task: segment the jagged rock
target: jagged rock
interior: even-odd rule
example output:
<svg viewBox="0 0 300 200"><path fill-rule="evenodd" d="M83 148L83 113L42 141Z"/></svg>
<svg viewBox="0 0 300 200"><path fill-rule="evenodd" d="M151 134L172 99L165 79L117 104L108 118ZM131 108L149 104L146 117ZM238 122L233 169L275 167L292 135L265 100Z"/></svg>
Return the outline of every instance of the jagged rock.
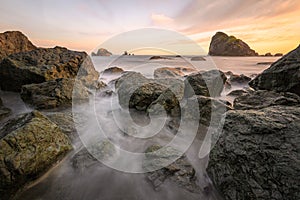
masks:
<svg viewBox="0 0 300 200"><path fill-rule="evenodd" d="M229 80L231 84L231 85L238 84L247 84L250 80L251 82L251 78L243 74L239 75L236 75L234 74L230 76Z"/></svg>
<svg viewBox="0 0 300 200"><path fill-rule="evenodd" d="M258 62L257 65L269 65L273 64L273 62Z"/></svg>
<svg viewBox="0 0 300 200"><path fill-rule="evenodd" d="M25 102L30 104L39 109L48 109L57 107L62 106L68 106L72 105L72 101L77 102L85 102L89 100L89 95L87 90L80 81L75 81L72 79L58 79L36 84L23 85L21 92L21 97Z"/></svg>
<svg viewBox="0 0 300 200"><path fill-rule="evenodd" d="M20 91L22 86L23 85L35 83L39 83L60 78L77 78L82 81L85 85L89 86L99 79L99 73L95 69L91 60L85 52L80 52L72 51L62 47L56 47L54 48L39 48L31 51L14 54L2 60L0 64L0 78L1 80L0 85L2 90L16 91Z"/></svg>
<svg viewBox="0 0 300 200"><path fill-rule="evenodd" d="M120 74L125 71L121 68L114 66L116 67L110 67L106 69L102 72L102 75L107 75L116 74Z"/></svg>
<svg viewBox="0 0 300 200"><path fill-rule="evenodd" d="M249 85L255 89L266 90L271 90L281 92L291 92L300 95L300 64L299 66L300 58L300 44L296 49L287 54L274 63L267 69L265 70L250 82L249 81Z"/></svg>
<svg viewBox="0 0 300 200"><path fill-rule="evenodd" d="M4 58L12 54L21 52L25 52L30 51L36 49L36 48L28 39L24 34L19 31L6 31L8 32L0 33L0 61Z"/></svg>
<svg viewBox="0 0 300 200"><path fill-rule="evenodd" d="M300 97L295 94L291 93L285 92L278 93L273 91L265 91L261 90L263 91L254 91L238 97L235 99L233 104L235 109L243 110L250 109L259 109L271 106L277 105L292 106L299 105L300 103Z"/></svg>
<svg viewBox="0 0 300 200"><path fill-rule="evenodd" d="M220 136L216 144L211 151L207 171L212 181L217 189L223 196L225 200L252 199L262 199L266 200L271 199L278 200L287 199L285 200L298 199L300 195L300 178L299 174L300 170L300 150L299 146L300 138L300 106L271 106L273 107L264 108L260 110L235 110L227 112L225 123L222 130L219 130Z"/></svg>
<svg viewBox="0 0 300 200"><path fill-rule="evenodd" d="M209 49L209 55L214 56L257 56L258 54L253 50L244 42L242 40L238 39L233 36L229 36L226 34L222 32L217 32L212 38Z"/></svg>
<svg viewBox="0 0 300 200"><path fill-rule="evenodd" d="M91 55L94 56L110 56L113 54L106 49L102 48L101 48L99 49L98 49L97 53L92 52Z"/></svg>
<svg viewBox="0 0 300 200"><path fill-rule="evenodd" d="M21 115L16 118L9 121L4 125L0 131L0 192L1 198L6 199L13 195L27 183L36 179L52 166L65 156L68 151L72 149L70 142L66 135L62 132L60 128L39 112L33 110L33 112Z"/></svg>
<svg viewBox="0 0 300 200"><path fill-rule="evenodd" d="M148 179L156 190L167 180L171 181L180 187L193 193L201 193L201 187L197 184L197 180L193 166L190 164L185 155L180 156L180 152L175 149L171 147L166 147L163 151L159 145L153 145L148 147L145 153L145 159L143 163L143 168L147 171L152 171L147 173L147 177ZM168 165L166 165L170 160L174 160L174 162ZM175 161L175 159L178 157L180 158ZM157 169L156 172L152 170Z"/></svg>
<svg viewBox="0 0 300 200"><path fill-rule="evenodd" d="M191 61L203 61L207 60L203 57L199 56L195 57L193 57L192 56Z"/></svg>
<svg viewBox="0 0 300 200"><path fill-rule="evenodd" d="M154 78L179 78L185 75L184 74L180 69L179 69L168 67L162 67L164 68L159 68L155 69L154 74Z"/></svg>
<svg viewBox="0 0 300 200"><path fill-rule="evenodd" d="M10 114L11 113L11 109L4 107L2 101L0 97L0 120L4 118Z"/></svg>
<svg viewBox="0 0 300 200"><path fill-rule="evenodd" d="M191 74L187 76L184 82L185 82L185 89L184 93L185 97L190 97L194 95L199 95L215 97L220 95L224 87L224 85L227 79L225 75L222 71L216 70L209 70L211 71L200 72Z"/></svg>

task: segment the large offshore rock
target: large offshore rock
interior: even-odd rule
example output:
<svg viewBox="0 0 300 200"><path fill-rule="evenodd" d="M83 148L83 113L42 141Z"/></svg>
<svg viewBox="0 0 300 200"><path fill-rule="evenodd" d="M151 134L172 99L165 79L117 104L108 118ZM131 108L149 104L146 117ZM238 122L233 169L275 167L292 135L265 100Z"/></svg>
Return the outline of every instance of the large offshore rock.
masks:
<svg viewBox="0 0 300 200"><path fill-rule="evenodd" d="M0 131L0 192L1 198L6 199L15 194L16 191L20 189L27 183L36 179L57 162L65 156L68 151L72 149L70 142L66 135L62 132L60 128L43 115L37 111L33 111L33 112L21 115L16 118L9 121L2 128Z"/></svg>
<svg viewBox="0 0 300 200"><path fill-rule="evenodd" d="M289 107L283 106L271 106L273 107L264 108L260 110L234 110L227 113L225 123L218 141L210 153L210 158L207 171L213 183L226 200L255 199L270 200L268 199L283 200L299 199L300 195L300 145L300 106Z"/></svg>
<svg viewBox="0 0 300 200"><path fill-rule="evenodd" d="M285 92L278 93L273 91L259 90L257 91L253 91L246 94L240 96L235 99L233 105L235 110L236 109L240 110L253 109L259 109L271 106L278 105L291 106L300 105L300 97L293 93Z"/></svg>
<svg viewBox="0 0 300 200"><path fill-rule="evenodd" d="M0 86L2 90L16 91L20 91L22 86L23 85L35 83L39 83L60 78L78 78L87 86L94 85L99 77L99 73L95 69L90 58L85 52L72 51L62 47L57 47L53 48L38 48L28 52L23 52L11 55L0 62L0 80L1 78Z"/></svg>
<svg viewBox="0 0 300 200"><path fill-rule="evenodd" d="M42 109L48 109L57 107L62 106L71 106L73 101L79 102L83 102L88 101L89 95L87 90L80 81L76 81L72 79L57 79L37 84L31 84L23 86L21 92L21 97L25 102L30 104L37 108Z"/></svg>
<svg viewBox="0 0 300 200"><path fill-rule="evenodd" d="M152 184L155 189L158 189L166 180L170 181L174 183L180 187L193 193L201 193L201 189L197 182L195 171L192 165L190 164L185 155L180 156L180 152L172 147L167 147L162 151L161 146L157 145L153 145L148 147L145 153L145 159L143 163L143 168L147 171L151 171L146 174L148 179ZM171 160L175 160L170 165L165 165ZM179 159L175 159L179 156ZM154 171L153 169L158 169Z"/></svg>
<svg viewBox="0 0 300 200"><path fill-rule="evenodd" d="M11 113L11 109L7 108L4 106L3 105L1 98L0 99L0 120L4 118L10 114Z"/></svg>
<svg viewBox="0 0 300 200"><path fill-rule="evenodd" d="M185 82L185 89L184 93L185 97L190 97L194 95L199 95L215 97L220 95L224 87L224 85L227 79L225 75L222 71L216 70L209 70L211 71L200 72L191 74L187 76L184 82Z"/></svg>
<svg viewBox="0 0 300 200"><path fill-rule="evenodd" d="M217 32L212 38L209 49L209 55L214 56L258 56L258 54L253 50L247 44L241 40L236 38L233 36L229 36L226 34L222 32Z"/></svg>
<svg viewBox="0 0 300 200"><path fill-rule="evenodd" d="M98 50L95 54L93 51L91 55L94 56L110 56L113 54L106 49L102 48L98 49Z"/></svg>
<svg viewBox="0 0 300 200"><path fill-rule="evenodd" d="M22 52L30 51L35 49L38 48L34 46L24 34L19 31L7 31L3 33L0 33L0 61L4 58L12 54Z"/></svg>
<svg viewBox="0 0 300 200"><path fill-rule="evenodd" d="M300 95L300 45L297 48L284 56L280 59L274 63L267 69L260 74L249 83L250 86L256 89L265 90L271 90L281 92L291 92Z"/></svg>

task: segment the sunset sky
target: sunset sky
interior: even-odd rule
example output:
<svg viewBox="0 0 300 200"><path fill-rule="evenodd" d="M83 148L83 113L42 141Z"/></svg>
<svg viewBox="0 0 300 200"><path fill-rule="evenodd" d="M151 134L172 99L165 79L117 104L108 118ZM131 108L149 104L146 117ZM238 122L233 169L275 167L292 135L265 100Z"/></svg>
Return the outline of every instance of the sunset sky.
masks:
<svg viewBox="0 0 300 200"><path fill-rule="evenodd" d="M300 41L300 0L228 0L224 1L216 0L150 0L133 0L129 1L105 0L28 0L24 1L14 0L2 0L0 8L0 31L19 30L26 34L35 45L43 47L62 46L76 50L84 50L89 52L105 41L114 36L124 32L142 28L160 28L173 30L190 38L196 42L207 51L212 36L218 31L222 31L230 35L234 35L248 43L251 48L262 54L269 52L274 53L286 53L299 45ZM129 49L121 44L118 49L114 49L113 53L117 54ZM173 41L179 44L181 41Z"/></svg>

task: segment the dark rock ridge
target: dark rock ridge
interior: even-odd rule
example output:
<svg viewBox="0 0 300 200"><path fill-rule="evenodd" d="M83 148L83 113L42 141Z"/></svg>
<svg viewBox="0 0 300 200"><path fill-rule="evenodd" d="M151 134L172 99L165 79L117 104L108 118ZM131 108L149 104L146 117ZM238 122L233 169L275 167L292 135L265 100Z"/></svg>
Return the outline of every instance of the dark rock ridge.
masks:
<svg viewBox="0 0 300 200"><path fill-rule="evenodd" d="M171 58L163 56L153 56L149 58L149 60L153 60L166 59L171 59Z"/></svg>
<svg viewBox="0 0 300 200"><path fill-rule="evenodd" d="M254 91L250 92L248 91L247 93L236 98L233 103L234 109L242 110L253 109L260 109L268 107L277 105L292 106L300 105L300 97L293 93L285 92L278 93L273 91L266 91L260 90L258 91Z"/></svg>
<svg viewBox="0 0 300 200"><path fill-rule="evenodd" d="M110 56L113 54L106 49L102 48L101 48L99 49L98 49L97 53L92 52L91 55L94 56Z"/></svg>
<svg viewBox="0 0 300 200"><path fill-rule="evenodd" d="M210 152L210 158L207 171L218 191L223 194L224 200L255 199L266 199L282 200L299 199L300 193L300 178L299 174L300 170L300 150L299 146L300 138L300 107L299 106L273 106L257 110L234 110L227 112L225 122L219 138L216 144Z"/></svg>
<svg viewBox="0 0 300 200"><path fill-rule="evenodd" d="M4 58L0 64L0 78L1 80L0 85L2 90L15 91L20 91L22 86L23 85L35 83L39 83L60 78L79 78L85 85L89 86L95 84L99 77L99 73L95 69L90 58L85 52L80 52L72 51L62 47L56 47L54 48L39 48L31 51L14 54L6 58Z"/></svg>
<svg viewBox="0 0 300 200"><path fill-rule="evenodd" d="M297 48L284 56L274 63L267 69L265 70L250 82L249 83L250 86L256 89L265 90L272 90L280 92L291 92L300 95L300 63L299 65L300 59L300 45Z"/></svg>
<svg viewBox="0 0 300 200"><path fill-rule="evenodd" d="M226 34L222 32L217 32L212 38L209 49L209 55L214 56L258 56L258 54L253 50L247 44L241 40L236 38L233 36L229 36Z"/></svg>
<svg viewBox="0 0 300 200"><path fill-rule="evenodd" d="M33 45L24 34L19 31L6 31L8 32L0 33L0 61L4 58L12 54L22 52L30 51L36 49L36 46Z"/></svg>
<svg viewBox="0 0 300 200"><path fill-rule="evenodd" d="M203 61L207 60L203 57L199 56L195 57L193 57L192 56L191 61Z"/></svg>
<svg viewBox="0 0 300 200"><path fill-rule="evenodd" d="M21 115L16 118L9 121L4 125L0 131L0 194L2 199L8 199L12 193L14 194L27 183L36 179L52 166L65 156L68 151L72 149L70 142L66 135L61 130L61 129L38 111L33 111L33 112Z"/></svg>
<svg viewBox="0 0 300 200"><path fill-rule="evenodd" d="M8 108L7 108L4 106L3 105L1 98L0 99L0 120L4 118L10 114L11 112L12 111Z"/></svg>
<svg viewBox="0 0 300 200"><path fill-rule="evenodd" d="M83 102L88 101L89 95L87 90L80 81L76 81L73 79L57 79L37 84L33 84L23 85L21 92L21 97L23 101L32 105L36 108L41 109L48 109L57 107L62 106L68 106L72 105L72 101L77 102Z"/></svg>

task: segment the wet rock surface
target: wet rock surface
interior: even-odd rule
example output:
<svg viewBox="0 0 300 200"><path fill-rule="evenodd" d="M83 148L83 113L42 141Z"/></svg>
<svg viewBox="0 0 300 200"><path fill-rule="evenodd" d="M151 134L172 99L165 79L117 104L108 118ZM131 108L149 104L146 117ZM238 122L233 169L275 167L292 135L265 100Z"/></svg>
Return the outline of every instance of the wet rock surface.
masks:
<svg viewBox="0 0 300 200"><path fill-rule="evenodd" d="M184 74L180 69L179 69L167 67L162 67L164 68L157 68L154 72L154 78L179 78L185 75Z"/></svg>
<svg viewBox="0 0 300 200"><path fill-rule="evenodd" d="M33 112L21 115L16 118L9 121L1 128L0 133L0 176L1 180L0 185L0 193L2 198L8 198L23 186L41 175L58 161L64 157L68 151L72 149L70 142L66 135L62 132L60 128L53 123L38 111L33 111Z"/></svg>
<svg viewBox="0 0 300 200"><path fill-rule="evenodd" d="M265 90L270 90L280 92L291 92L300 95L300 64L299 66L300 58L300 45L297 48L284 56L274 63L267 69L260 74L249 83L250 86L256 89Z"/></svg>
<svg viewBox="0 0 300 200"><path fill-rule="evenodd" d="M5 107L2 102L1 97L0 99L0 120L6 117L11 113L11 109Z"/></svg>
<svg viewBox="0 0 300 200"><path fill-rule="evenodd" d="M291 107L281 106L273 106L257 110L236 110L227 112L225 123L219 139L210 154L210 158L207 171L217 189L223 194L224 198L229 200L242 199L298 199L300 194L299 175L300 167L299 163L300 159L299 155L300 129L300 105Z"/></svg>
<svg viewBox="0 0 300 200"><path fill-rule="evenodd" d="M148 147L146 151L145 158L143 165L146 171L158 168L160 169L147 173L147 178L152 184L157 191L161 185L166 181L170 181L183 188L193 193L200 193L201 189L199 185L197 185L197 180L195 175L195 171L192 165L188 161L185 155L181 156L181 157L171 164L167 166L164 165L169 162L170 159L174 159L181 153L171 147L166 148L164 151L158 151L161 147L158 145L153 145Z"/></svg>

